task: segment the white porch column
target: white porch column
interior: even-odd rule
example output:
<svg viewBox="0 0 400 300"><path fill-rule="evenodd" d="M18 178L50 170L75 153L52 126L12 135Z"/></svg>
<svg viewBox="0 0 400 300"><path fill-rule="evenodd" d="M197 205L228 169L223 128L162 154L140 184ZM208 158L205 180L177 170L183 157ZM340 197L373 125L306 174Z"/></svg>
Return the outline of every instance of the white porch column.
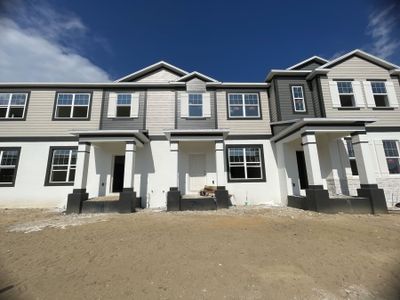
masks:
<svg viewBox="0 0 400 300"><path fill-rule="evenodd" d="M171 185L170 187L178 188L179 186L179 176L178 163L179 143L177 142L170 142L170 150L171 170Z"/></svg>
<svg viewBox="0 0 400 300"><path fill-rule="evenodd" d="M88 168L90 151L91 144L87 142L80 142L78 146L77 156L75 177L74 182L74 189L81 190L86 189L87 183Z"/></svg>
<svg viewBox="0 0 400 300"><path fill-rule="evenodd" d="M352 136L352 142L355 154L356 161L359 174L360 184L365 185L369 185L373 184L373 185L377 184L375 170L373 164L373 157L370 148L367 136L365 133L358 133Z"/></svg>
<svg viewBox="0 0 400 300"><path fill-rule="evenodd" d="M216 141L215 144L216 165L216 180L217 186L226 186L225 164L225 151L224 142L222 141Z"/></svg>
<svg viewBox="0 0 400 300"><path fill-rule="evenodd" d="M136 148L136 142L134 141L128 141L130 142L126 142L125 149L125 157L124 176L123 189L132 189L133 191L134 185L134 174L135 170Z"/></svg>
<svg viewBox="0 0 400 300"><path fill-rule="evenodd" d="M302 144L304 152L307 171L308 182L310 186L322 186L323 184L319 159L317 146L315 134L313 133L306 133L302 135Z"/></svg>

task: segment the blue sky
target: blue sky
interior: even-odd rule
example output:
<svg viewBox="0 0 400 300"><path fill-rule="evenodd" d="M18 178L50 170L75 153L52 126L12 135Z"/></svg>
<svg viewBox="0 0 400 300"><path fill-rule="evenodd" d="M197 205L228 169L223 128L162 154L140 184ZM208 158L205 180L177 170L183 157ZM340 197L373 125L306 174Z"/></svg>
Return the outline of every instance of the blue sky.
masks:
<svg viewBox="0 0 400 300"><path fill-rule="evenodd" d="M328 59L338 56L357 47L387 59L400 65L400 5L393 1L363 0L329 1L301 1L185 1L181 0L171 1L118 1L79 1L69 0L29 1L11 0L0 6L0 33L4 38L0 42L0 56L7 59L0 59L0 81L98 81L113 80L160 60L164 60L188 71L196 70L222 81L262 81L270 69L285 68L313 55L318 55Z"/></svg>

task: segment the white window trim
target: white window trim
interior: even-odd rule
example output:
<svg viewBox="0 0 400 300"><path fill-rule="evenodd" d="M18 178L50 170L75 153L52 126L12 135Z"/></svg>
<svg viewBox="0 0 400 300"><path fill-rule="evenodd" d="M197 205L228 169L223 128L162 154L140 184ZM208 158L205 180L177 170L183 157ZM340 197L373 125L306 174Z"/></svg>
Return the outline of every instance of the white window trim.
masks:
<svg viewBox="0 0 400 300"><path fill-rule="evenodd" d="M204 118L204 100L203 93L188 93L188 103L187 101L188 109L188 114L187 118L193 119L200 118ZM202 110L202 115L200 116L191 116L190 113L190 106L200 106ZM190 104L190 95L200 95L201 97L201 104Z"/></svg>
<svg viewBox="0 0 400 300"><path fill-rule="evenodd" d="M0 107L7 107L6 116L0 118L1 119L19 120L24 119L26 111L26 106L28 97L28 93L23 92L19 93L20 92L17 92L13 93L0 93L1 94L9 94L8 105L0 105ZM23 112L22 117L18 117L14 118L9 116L11 106L16 107L22 107L24 108ZM11 105L12 96L15 94L24 94L25 96L25 101L24 105L16 104Z"/></svg>
<svg viewBox="0 0 400 300"><path fill-rule="evenodd" d="M357 105L355 97L354 89L353 85L353 81L349 80L337 80L336 83L337 83L338 93L339 97L340 107L347 108L352 108L357 107ZM339 82L350 82L351 86L353 92L351 93L341 93L339 89ZM340 97L342 95L349 95L353 96L353 101L352 106L343 106Z"/></svg>
<svg viewBox="0 0 400 300"><path fill-rule="evenodd" d="M229 180L232 181L243 181L262 180L264 175L263 173L262 154L261 147L251 146L250 145L247 147L243 147L241 146L237 147L233 146L230 148L228 148L228 172ZM261 177L257 178L248 178L247 170L247 166L246 151L247 148L256 148L260 151L258 151L259 155L259 162L249 162L251 168L252 167L259 167L260 171ZM233 149L242 149L243 151L243 162L231 162L230 159L230 151ZM237 166L241 167L242 166L244 167L245 177L243 178L232 178L231 176L230 169L232 166L237 167ZM258 164L257 166L255 165Z"/></svg>
<svg viewBox="0 0 400 300"><path fill-rule="evenodd" d="M257 93L228 93L228 114L229 118L233 119L236 118L240 119L241 118L250 118L248 119L255 118L260 118L260 105L259 94ZM258 112L257 116L247 116L246 113L246 106L255 106L255 104L245 104L245 95L256 95L257 97L257 105L258 109L257 112ZM242 116L231 116L230 111L230 107L233 106L242 106L243 114ZM242 100L242 104L235 104L231 105L230 102L230 95L241 95Z"/></svg>
<svg viewBox="0 0 400 300"><path fill-rule="evenodd" d="M390 173L389 168L389 166L387 162L387 159L397 159L399 162L400 164L400 156L399 145L399 141L394 139L384 139L386 140L382 140L382 145L385 156L386 164L386 166L388 170L388 175L392 177L393 176L400 176L400 173ZM384 144L384 141L394 141L397 149L398 155L399 156L386 156Z"/></svg>
<svg viewBox="0 0 400 300"><path fill-rule="evenodd" d="M375 107L390 107L389 98L389 97L386 86L386 81L374 80L372 80L370 81L371 85L371 89L373 97L374 97ZM386 93L375 93L373 88L372 85L374 83L378 83L376 82L383 83L384 87L386 91ZM377 106L376 103L375 95L382 95L386 96L386 105L384 106Z"/></svg>
<svg viewBox="0 0 400 300"><path fill-rule="evenodd" d="M131 115L132 109L132 105L133 97L131 93L117 93L117 97L115 107L115 118L132 118ZM130 104L118 104L118 96L121 95L130 95ZM118 116L118 107L129 107L130 109L130 111L129 116Z"/></svg>
<svg viewBox="0 0 400 300"><path fill-rule="evenodd" d="M89 118L90 109L91 101L91 94L89 93L74 93L62 92L57 94L56 105L56 109L54 115L54 119L59 119L63 120L73 119L84 120ZM72 94L73 96L71 105L59 104L58 105L59 96L66 94ZM87 107L87 112L86 117L73 117L74 107ZM60 107L71 107L70 117L58 117L57 114L57 108ZM87 95L89 96L88 103L87 105L77 104L75 104L75 99L76 95Z"/></svg>
<svg viewBox="0 0 400 300"><path fill-rule="evenodd" d="M69 154L68 163L66 164L54 164L54 152L61 149L53 149L52 154L52 158L50 170L49 179L49 183L55 184L60 183L72 183L75 181L68 181L71 169L74 169L76 173L76 164L72 164L71 162L72 158L72 152L76 150L69 149ZM60 166L67 167L67 170L66 181L53 181L52 179L52 175L54 170L54 166ZM55 172L62 171L60 170L55 170ZM63 149L61 150L65 150L67 149Z"/></svg>
<svg viewBox="0 0 400 300"><path fill-rule="evenodd" d="M296 112L305 112L307 111L306 108L304 94L304 90L302 85L293 85L292 87L291 85L292 97L293 105L295 113ZM302 100L303 106L303 110L300 110L296 109L296 100ZM303 97L295 97L294 88L301 88L302 96Z"/></svg>

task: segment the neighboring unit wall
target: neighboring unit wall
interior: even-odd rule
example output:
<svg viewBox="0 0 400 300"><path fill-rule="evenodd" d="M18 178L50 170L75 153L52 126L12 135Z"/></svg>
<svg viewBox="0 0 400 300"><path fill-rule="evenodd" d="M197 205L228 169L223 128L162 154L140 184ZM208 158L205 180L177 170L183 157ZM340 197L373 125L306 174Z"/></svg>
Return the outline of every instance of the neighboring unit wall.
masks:
<svg viewBox="0 0 400 300"><path fill-rule="evenodd" d="M145 117L146 95L146 91L135 91L139 93L139 112L137 118L116 118L118 117L110 118L108 117L109 101L110 91L104 91L104 99L101 117L100 129L109 130L114 129L114 130L118 129L125 130L130 129L134 130L145 129ZM129 90L119 91L113 91L111 92L116 92L127 93L134 92Z"/></svg>
<svg viewBox="0 0 400 300"><path fill-rule="evenodd" d="M36 88L34 89L0 89L0 92L12 92L29 91L30 93L26 110L26 120L4 120L0 121L0 137L10 136L61 136L66 135L70 136L69 131L74 130L96 130L99 128L102 97L102 90L64 89L60 90L40 89ZM71 92L92 92L90 114L90 120L53 120L53 115L55 104L56 91Z"/></svg>
<svg viewBox="0 0 400 300"><path fill-rule="evenodd" d="M264 135L271 134L269 109L267 91L265 90L217 90L216 94L217 96L217 108L218 124L218 128L223 129L228 129L230 130L229 134L237 135L238 134L259 134ZM228 92L237 93L242 93L240 92L249 93L259 93L261 106L261 118L255 119L247 118L249 119L228 119L228 111L227 94Z"/></svg>
<svg viewBox="0 0 400 300"><path fill-rule="evenodd" d="M364 81L374 79L383 79L393 82L395 89L398 101L400 101L400 88L398 79L390 76L389 71L377 65L356 56L351 58L331 68L331 69L325 78L321 76L321 85L326 114L326 117L363 118L377 118L377 121L370 126L377 126L400 125L400 111L398 107L390 110L385 109L385 110L369 108L366 105L358 110L344 110L333 107L331 95L329 87L329 81L335 79L352 79L360 81ZM365 95L363 90L364 100L365 102Z"/></svg>

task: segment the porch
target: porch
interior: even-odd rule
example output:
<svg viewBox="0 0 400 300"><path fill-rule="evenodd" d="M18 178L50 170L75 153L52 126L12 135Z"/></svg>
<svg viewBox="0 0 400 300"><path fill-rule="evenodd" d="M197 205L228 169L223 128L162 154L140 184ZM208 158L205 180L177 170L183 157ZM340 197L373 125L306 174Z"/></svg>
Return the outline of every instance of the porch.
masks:
<svg viewBox="0 0 400 300"><path fill-rule="evenodd" d="M360 213L386 213L387 209L384 191L378 187L376 179L375 168L366 133L365 125L376 121L372 119L357 120L341 119L299 119L290 123L286 129L280 132L271 139L275 142L281 187L281 193L283 197L287 197L288 206L321 212L333 213L337 212ZM357 195L350 195L349 190L348 176L342 162L348 160L347 154L342 139L346 137L350 137L358 170L360 186L357 190Z"/></svg>

